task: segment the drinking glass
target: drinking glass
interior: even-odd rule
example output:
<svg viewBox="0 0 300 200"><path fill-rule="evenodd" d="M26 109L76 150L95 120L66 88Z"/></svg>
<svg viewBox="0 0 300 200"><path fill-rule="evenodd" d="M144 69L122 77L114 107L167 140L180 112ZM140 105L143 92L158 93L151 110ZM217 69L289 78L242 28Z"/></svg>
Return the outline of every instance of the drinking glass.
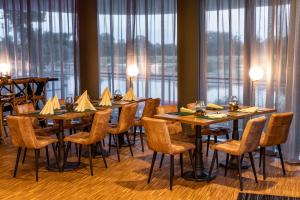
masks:
<svg viewBox="0 0 300 200"><path fill-rule="evenodd" d="M201 100L197 100L196 103L195 108L197 113L199 111L204 111L206 107L205 102Z"/></svg>

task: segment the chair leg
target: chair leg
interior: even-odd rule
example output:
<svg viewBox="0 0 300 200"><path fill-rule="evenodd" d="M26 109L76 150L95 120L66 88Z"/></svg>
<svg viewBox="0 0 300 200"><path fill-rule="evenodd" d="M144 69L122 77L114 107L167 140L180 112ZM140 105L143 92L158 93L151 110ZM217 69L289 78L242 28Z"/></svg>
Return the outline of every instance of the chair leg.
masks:
<svg viewBox="0 0 300 200"><path fill-rule="evenodd" d="M50 164L49 157L49 153L48 146L45 147L46 153L47 165L49 168Z"/></svg>
<svg viewBox="0 0 300 200"><path fill-rule="evenodd" d="M217 150L214 150L213 158L211 164L209 172L209 176L211 176L214 165L214 163L216 159L217 154Z"/></svg>
<svg viewBox="0 0 300 200"><path fill-rule="evenodd" d="M207 143L206 156L208 156L209 149L210 139L210 135L208 135L207 138Z"/></svg>
<svg viewBox="0 0 300 200"><path fill-rule="evenodd" d="M22 149L21 147L18 147L17 155L16 160L14 171L13 176L15 179L17 171L18 167L18 165L21 153Z"/></svg>
<svg viewBox="0 0 300 200"><path fill-rule="evenodd" d="M149 184L150 183L153 170L156 159L157 153L158 152L154 151L153 154L151 165L149 174L147 183Z"/></svg>
<svg viewBox="0 0 300 200"><path fill-rule="evenodd" d="M195 166L193 160L193 155L192 150L187 151L189 152L189 155L192 168L194 173L195 173Z"/></svg>
<svg viewBox="0 0 300 200"><path fill-rule="evenodd" d="M120 162L119 148L119 141L117 137L116 142L116 146L117 152L118 162Z"/></svg>
<svg viewBox="0 0 300 200"><path fill-rule="evenodd" d="M106 143L105 145L105 139L103 139L102 142L103 143L103 147L105 147Z"/></svg>
<svg viewBox="0 0 300 200"><path fill-rule="evenodd" d="M219 167L218 156L218 151L216 157L217 169ZM214 136L214 141L216 145L217 142L217 136Z"/></svg>
<svg viewBox="0 0 300 200"><path fill-rule="evenodd" d="M255 178L255 182L258 183L256 172L255 166L253 158L252 152L247 153L249 154L250 159L253 172Z"/></svg>
<svg viewBox="0 0 300 200"><path fill-rule="evenodd" d="M22 164L26 163L25 162L27 152L27 148L24 148L23 159L22 160Z"/></svg>
<svg viewBox="0 0 300 200"><path fill-rule="evenodd" d="M40 149L35 149L35 165L36 177L36 181L38 181L38 173L39 163L39 159Z"/></svg>
<svg viewBox="0 0 300 200"><path fill-rule="evenodd" d="M104 153L103 150L101 141L98 143L102 157L104 163L106 168L107 168L107 164L105 156L102 154Z"/></svg>
<svg viewBox="0 0 300 200"><path fill-rule="evenodd" d="M180 165L181 173L181 177L183 177L183 153L181 153L180 156Z"/></svg>
<svg viewBox="0 0 300 200"><path fill-rule="evenodd" d="M78 161L78 165L80 165L81 154L82 148L82 144L80 144L79 147Z"/></svg>
<svg viewBox="0 0 300 200"><path fill-rule="evenodd" d="M229 155L227 152L226 156L226 160L225 169L224 177L228 176L227 175L228 165L229 159Z"/></svg>
<svg viewBox="0 0 300 200"><path fill-rule="evenodd" d="M52 143L52 148L54 153L56 164L58 167L58 162L56 149L54 148L56 148L54 143Z"/></svg>
<svg viewBox="0 0 300 200"><path fill-rule="evenodd" d="M241 161L240 163L241 159L240 156L237 156L237 168L239 175L240 189L242 191L243 191L243 187L242 176L241 165Z"/></svg>
<svg viewBox="0 0 300 200"><path fill-rule="evenodd" d="M161 168L163 163L164 157L164 153L162 153L160 163L159 168Z"/></svg>
<svg viewBox="0 0 300 200"><path fill-rule="evenodd" d="M111 151L111 139L112 135L110 133L109 135L109 154Z"/></svg>
<svg viewBox="0 0 300 200"><path fill-rule="evenodd" d="M282 167L283 173L283 175L287 175L286 174L283 158L281 148L280 144L278 145L277 146L279 154Z"/></svg>
<svg viewBox="0 0 300 200"><path fill-rule="evenodd" d="M133 145L135 145L136 137L136 131L137 127L135 125L134 127L134 132Z"/></svg>
<svg viewBox="0 0 300 200"><path fill-rule="evenodd" d="M240 161L241 165L242 165L244 157L244 153L243 155L242 153Z"/></svg>
<svg viewBox="0 0 300 200"><path fill-rule="evenodd" d="M263 168L263 178L265 181L266 177L266 161L265 148L263 148L262 151L263 153L262 154Z"/></svg>
<svg viewBox="0 0 300 200"><path fill-rule="evenodd" d="M259 164L259 168L261 168L262 156L263 152L263 148L261 147L260 146L260 151Z"/></svg>
<svg viewBox="0 0 300 200"><path fill-rule="evenodd" d="M90 172L91 176L93 176L93 172L92 157L92 145L88 145L89 158L90 168Z"/></svg>
<svg viewBox="0 0 300 200"><path fill-rule="evenodd" d="M129 136L127 131L125 134L127 139L130 150L131 156L133 156L133 153L131 145L132 147L132 145L129 139Z"/></svg>
<svg viewBox="0 0 300 200"><path fill-rule="evenodd" d="M174 171L174 155L170 155L170 172L169 176L170 180L170 190L172 190L173 183Z"/></svg>
<svg viewBox="0 0 300 200"><path fill-rule="evenodd" d="M68 142L67 145L64 155L64 166L67 162L68 153L70 150L71 146L71 142Z"/></svg>
<svg viewBox="0 0 300 200"><path fill-rule="evenodd" d="M142 148L142 152L144 152L144 148L143 139L142 126L139 127L140 131L140 139Z"/></svg>

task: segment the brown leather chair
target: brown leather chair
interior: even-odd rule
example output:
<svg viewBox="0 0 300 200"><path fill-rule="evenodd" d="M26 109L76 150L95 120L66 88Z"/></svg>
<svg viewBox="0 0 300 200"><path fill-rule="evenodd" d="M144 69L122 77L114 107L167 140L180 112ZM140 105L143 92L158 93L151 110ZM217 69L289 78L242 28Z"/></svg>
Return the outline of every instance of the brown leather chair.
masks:
<svg viewBox="0 0 300 200"><path fill-rule="evenodd" d="M230 140L212 145L211 147L214 151L214 153L209 173L209 175L211 175L215 160L216 160L218 150L227 153L226 158L225 177L227 173L228 162L229 158L229 154L237 157L237 166L239 174L240 188L242 191L243 189L242 177L241 170L241 157L246 153L250 154L249 155L256 183L258 183L253 159L252 152L256 150L259 145L259 141L266 121L266 117L261 117L250 120L249 120L243 133L242 137L240 141L234 140Z"/></svg>
<svg viewBox="0 0 300 200"><path fill-rule="evenodd" d="M174 156L180 154L181 176L183 175L183 153L187 151L189 152L190 159L192 164L192 152L195 148L194 144L177 141L171 141L169 130L167 125L167 121L153 118L144 117L142 120L145 130L147 138L148 148L154 151L148 180L148 183L150 183L151 177L153 171L153 167L155 163L157 152L164 154L170 154L170 190L172 190L174 171ZM193 169L194 169L193 163L192 165Z"/></svg>
<svg viewBox="0 0 300 200"><path fill-rule="evenodd" d="M33 128L31 119L29 117L15 116L8 116L7 119L8 127L10 131L11 139L12 144L17 147L18 147L18 151L16 161L13 177L16 177L17 170L20 156L22 149L23 148L30 149L34 149L35 151L35 161L36 177L36 181L38 181L38 166L40 153L40 149L42 148L46 148L47 165L49 166L49 160L48 145L52 144L53 149L56 160L57 162L57 157L56 155L54 143L58 141L57 139L45 136L36 136L36 135Z"/></svg>
<svg viewBox="0 0 300 200"><path fill-rule="evenodd" d="M170 121L166 120L167 125L171 139L171 140L178 141L188 142L193 143L194 141L194 139L186 136L183 132L182 125L180 122L174 121ZM156 110L157 114L163 114L175 112L178 112L178 109L176 105L164 105L162 106L158 106ZM159 167L161 168L163 163L164 157L164 153L163 155L162 153Z"/></svg>
<svg viewBox="0 0 300 200"><path fill-rule="evenodd" d="M81 153L82 145L87 145L89 150L90 172L92 177L93 175L92 154L92 148L93 144L96 144L96 147L99 147L102 155L103 155L102 147L102 143L101 142L105 137L107 133L108 129L109 122L112 111L111 109L108 109L103 111L99 111L95 114L90 132L79 132L69 136L66 136L64 139L65 142L68 142L66 151L65 158L67 158L68 152L71 146L71 142L77 144L79 144L79 149L78 164L80 164ZM107 164L104 156L102 156L106 168L107 168Z"/></svg>
<svg viewBox="0 0 300 200"><path fill-rule="evenodd" d="M135 115L137 108L137 103L131 103L133 104L124 105L121 110L120 117L119 115L119 120L118 124L111 124L108 130L108 133L110 133L109 138L109 153L111 149L111 138L113 135L116 145L118 160L120 163L119 146L120 148L119 139L117 136L120 136L120 134L124 134L126 136L130 150L132 156L133 156L132 147L131 149L132 144L130 142L128 134L129 129L133 127L134 125Z"/></svg>
<svg viewBox="0 0 300 200"><path fill-rule="evenodd" d="M265 151L266 147L275 146L277 146L282 167L283 172L284 176L286 173L282 154L281 149L281 144L285 143L288 137L290 126L292 122L293 117L293 113L291 112L286 112L288 113L284 113L272 114L270 118L266 132L262 134L260 141L260 167L261 165L261 160L263 160L263 175L264 181L266 178L266 172L265 167L266 169L265 158Z"/></svg>
<svg viewBox="0 0 300 200"><path fill-rule="evenodd" d="M142 152L144 152L143 138L142 127L143 126L142 123L141 119L144 117L152 117L154 116L156 112L156 108L159 106L160 102L160 98L155 98L157 99L148 99L146 100L143 112L141 118L135 119L134 130L134 137L133 144L135 144L136 134L136 130L138 126L140 133L140 137L142 149Z"/></svg>
<svg viewBox="0 0 300 200"><path fill-rule="evenodd" d="M216 126L212 127L213 126L208 126L203 128L201 133L202 135L206 135L207 137L206 155L207 156L208 156L210 141L210 137L213 136L214 138L214 143L216 143L218 142L217 138L220 136L221 136L225 135L227 140L229 139L229 135L230 129L225 127ZM196 103L189 103L188 105L187 103L187 108L192 110L196 109L195 108ZM216 159L217 163L217 167L218 165L218 155ZM195 130L194 125L192 125L192 130Z"/></svg>

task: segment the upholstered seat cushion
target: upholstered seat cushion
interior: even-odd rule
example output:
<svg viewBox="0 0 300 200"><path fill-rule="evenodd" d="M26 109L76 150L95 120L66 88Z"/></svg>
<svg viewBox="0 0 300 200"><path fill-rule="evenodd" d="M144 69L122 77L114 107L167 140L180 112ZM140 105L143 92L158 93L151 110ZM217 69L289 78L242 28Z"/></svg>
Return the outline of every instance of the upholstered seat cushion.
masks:
<svg viewBox="0 0 300 200"><path fill-rule="evenodd" d="M182 153L186 151L195 149L195 145L191 143L185 142L176 141L172 141L171 148L171 154L173 155Z"/></svg>
<svg viewBox="0 0 300 200"><path fill-rule="evenodd" d="M175 134L170 135L171 140L172 142L175 141L179 141L183 142L194 143L195 141L195 135L187 135L182 132L183 133Z"/></svg>
<svg viewBox="0 0 300 200"><path fill-rule="evenodd" d="M69 136L66 136L64 139L64 141L68 142L79 143L77 144L82 144L86 145L87 144L91 144L89 138L90 133L88 132L80 132Z"/></svg>
<svg viewBox="0 0 300 200"><path fill-rule="evenodd" d="M232 155L240 155L240 150L239 152L240 146L240 141L234 140L229 140L227 141L215 144L211 146L211 149L220 151L231 154Z"/></svg>
<svg viewBox="0 0 300 200"><path fill-rule="evenodd" d="M56 127L49 127L39 128L35 128L34 131L36 135L44 136L48 136L56 133L59 131L58 127L54 126Z"/></svg>
<svg viewBox="0 0 300 200"><path fill-rule="evenodd" d="M36 136L37 142L37 149L38 149L48 146L50 144L58 142L59 141L55 138L44 136Z"/></svg>

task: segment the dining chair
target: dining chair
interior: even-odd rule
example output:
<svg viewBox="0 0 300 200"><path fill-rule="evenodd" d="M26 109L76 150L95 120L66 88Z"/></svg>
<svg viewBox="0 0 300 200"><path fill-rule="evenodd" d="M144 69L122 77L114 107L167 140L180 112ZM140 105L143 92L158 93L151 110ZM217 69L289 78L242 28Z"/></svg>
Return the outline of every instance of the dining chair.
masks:
<svg viewBox="0 0 300 200"><path fill-rule="evenodd" d="M211 146L211 149L214 150L213 158L211 164L209 172L210 177L211 176L215 161L217 156L217 152L220 151L226 153L226 161L225 172L224 176L228 175L227 174L227 170L229 158L229 154L236 157L237 161L237 169L239 174L240 190L243 190L242 174L241 169L241 158L244 154L248 153L251 163L252 168L256 183L258 183L256 173L252 152L256 150L259 145L260 138L266 121L266 117L263 116L258 118L252 119L248 121L240 141L236 140L230 140L223 142L217 143Z"/></svg>
<svg viewBox="0 0 300 200"><path fill-rule="evenodd" d="M167 122L166 120L155 119L153 118L145 117L141 120L144 126L147 139L148 148L154 151L149 174L148 181L148 185L150 182L156 158L157 153L159 152L163 154L167 154L170 155L170 173L169 178L170 186L170 190L172 190L174 171L174 155L180 155L181 176L183 176L183 152L189 152L190 162L191 160L193 171L194 167L192 157L192 152L195 148L194 144L184 142L176 141L171 140Z"/></svg>
<svg viewBox="0 0 300 200"><path fill-rule="evenodd" d="M208 127L203 127L202 132L201 131L202 136L207 136L207 141L206 139L207 144L206 149L206 156L208 156L210 143L210 137L213 136L214 138L214 143L217 143L218 141L218 137L223 136L225 135L227 140L229 140L229 135L230 129L225 127L220 126L216 126L212 127L213 126L206 126ZM189 103L188 105L187 103L187 108L193 110L195 109L196 103ZM196 130L195 129L194 125L191 125L192 131ZM217 155L216 161L218 167L218 157Z"/></svg>
<svg viewBox="0 0 300 200"><path fill-rule="evenodd" d="M262 134L260 141L260 160L259 165L261 168L261 159L263 162L263 175L264 181L266 178L266 147L277 146L278 151L281 163L283 174L284 175L286 175L283 158L281 150L281 144L285 143L287 140L290 127L293 117L293 113L291 112L288 112L284 113L272 114L269 121L268 126L265 133Z"/></svg>
<svg viewBox="0 0 300 200"><path fill-rule="evenodd" d="M49 168L49 158L48 145L50 145L51 143L54 152L56 163L57 165L57 155L55 150L55 146L54 144L58 141L57 139L46 136L37 136L35 133L32 123L31 119L29 117L17 116L8 116L7 119L8 127L10 132L12 144L18 148L18 149L15 166L14 170L13 177L16 177L20 155L23 148L29 149L33 149L35 152L35 165L36 177L36 181L38 181L38 171L39 165L40 149L45 148L46 150L47 164Z"/></svg>
<svg viewBox="0 0 300 200"><path fill-rule="evenodd" d="M134 135L133 144L135 144L136 136L136 129L139 128L140 134L140 139L142 148L142 152L144 152L143 136L142 127L143 127L142 122L142 118L145 117L152 117L154 116L156 112L156 108L159 106L160 102L160 98L155 98L157 99L147 99L145 102L145 104L141 118L137 118L135 119L134 128Z"/></svg>
<svg viewBox="0 0 300 200"><path fill-rule="evenodd" d="M58 126L47 126L47 123L43 120L40 121L38 118L34 117L29 117L32 123L34 130L35 134L39 136L49 136L55 134L59 131ZM32 112L36 112L33 103L25 103L23 104L19 104L15 105L15 110L16 114L23 114ZM27 148L25 148L24 151L23 155L22 164L24 164L26 157L27 152ZM43 126L39 125L42 124L39 122L42 122Z"/></svg>
<svg viewBox="0 0 300 200"><path fill-rule="evenodd" d="M96 150L98 146L99 147L106 169L107 167L107 163L105 157L104 155L103 157L103 149L101 141L104 139L107 134L109 122L112 111L111 109L106 109L108 110L100 111L96 112L93 119L92 126L90 132L80 132L64 137L64 141L68 143L67 145L67 149L65 153L65 159L67 159L67 156L71 146L71 143L79 144L78 164L80 164L81 153L82 145L87 145L88 147L90 167L90 173L92 177L93 175L92 154L92 149L93 145L96 145Z"/></svg>
<svg viewBox="0 0 300 200"><path fill-rule="evenodd" d="M129 148L130 148L131 155L133 156L132 145L129 139L129 137L128 133L129 129L133 127L134 125L135 115L137 108L137 103L130 103L132 104L124 105L122 108L120 113L119 120L117 124L110 124L110 127L108 128L109 138L109 154L112 146L111 143L112 135L116 144L117 154L118 160L120 163L119 147L120 149L119 138L116 136L120 136L120 134L122 134L126 136Z"/></svg>
<svg viewBox="0 0 300 200"><path fill-rule="evenodd" d="M180 122L176 121L172 121L166 120L166 122L171 139L171 140L187 142L193 143L194 142L194 138L188 137L183 131L182 125ZM178 109L176 105L163 105L157 107L156 112L158 114L164 114L178 112ZM159 168L161 168L163 163L164 158L164 154L162 154L161 157Z"/></svg>

